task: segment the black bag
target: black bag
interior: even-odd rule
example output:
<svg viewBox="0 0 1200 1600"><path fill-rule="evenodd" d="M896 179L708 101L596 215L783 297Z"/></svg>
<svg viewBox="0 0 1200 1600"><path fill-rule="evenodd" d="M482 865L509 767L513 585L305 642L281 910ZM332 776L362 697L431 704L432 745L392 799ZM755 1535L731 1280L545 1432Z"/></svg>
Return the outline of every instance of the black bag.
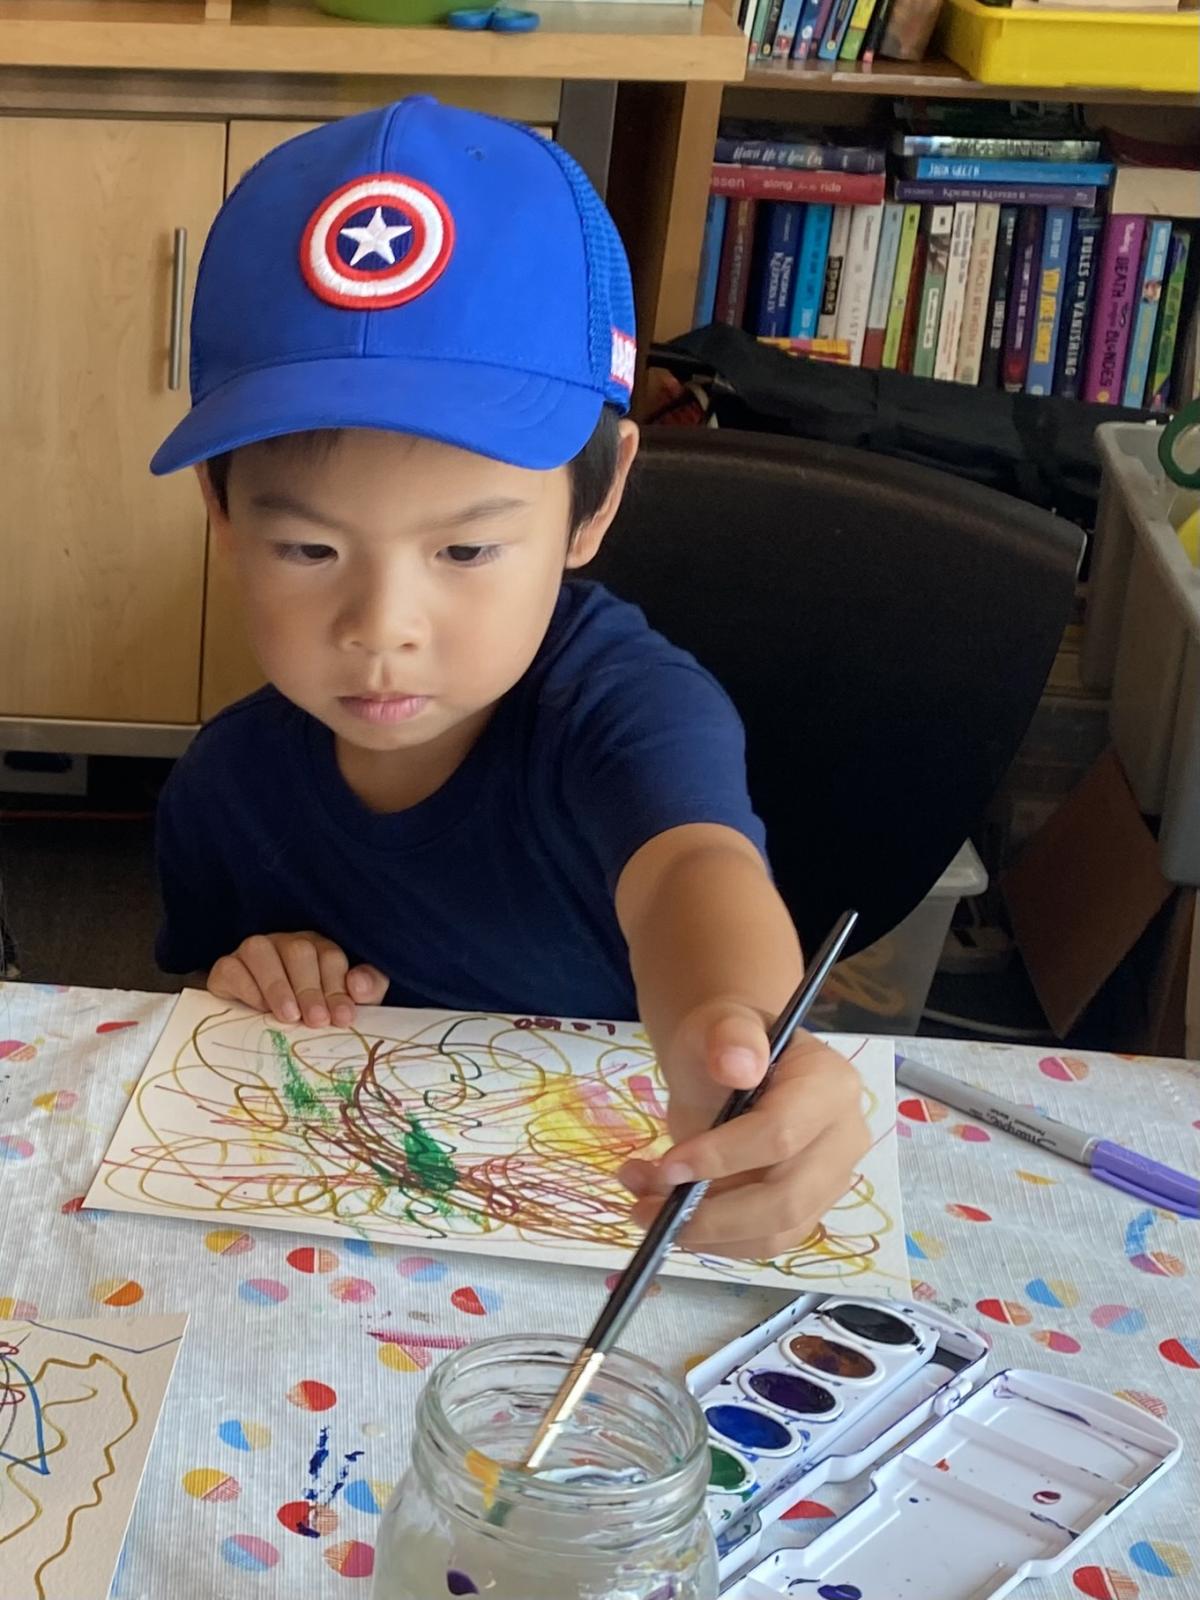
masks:
<svg viewBox="0 0 1200 1600"><path fill-rule="evenodd" d="M715 324L687 334L651 352L651 365L664 367L685 382L711 376L711 409L721 426L778 433L858 447L951 472L1051 510L1089 529L1094 525L1101 473L1092 438L1100 422L1143 420L1149 413L1055 397L1038 397L910 376L889 370L865 370L792 357L735 328Z"/></svg>

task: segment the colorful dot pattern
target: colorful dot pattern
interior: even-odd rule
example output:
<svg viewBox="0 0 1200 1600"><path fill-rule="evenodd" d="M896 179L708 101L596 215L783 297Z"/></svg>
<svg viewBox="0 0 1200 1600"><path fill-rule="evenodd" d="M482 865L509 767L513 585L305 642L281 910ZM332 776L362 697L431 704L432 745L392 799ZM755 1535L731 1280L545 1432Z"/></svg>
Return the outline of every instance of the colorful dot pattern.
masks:
<svg viewBox="0 0 1200 1600"><path fill-rule="evenodd" d="M447 1352L491 1333L585 1324L610 1272L559 1272L493 1256L379 1244L365 1237L275 1232L245 1225L236 1211L179 1223L80 1209L116 1120L166 1016L169 999L6 987L0 1002L0 1318L26 1320L71 1301L99 1316L188 1309L193 1320L131 1528L118 1593L170 1593L173 1600L239 1600L294 1592L315 1600L371 1591L381 1519L405 1469L415 1407L430 1373ZM1072 1561L1037 1585L1042 1600L1193 1600L1200 1555L1189 1509L1200 1499L1200 1339L1194 1314L1200 1235L1174 1217L1098 1185L1084 1171L910 1094L899 1109L912 1297L971 1323L993 1343L990 1370L1017 1365L1081 1380L1185 1434L1185 1454L1163 1494L1152 1488ZM1161 1063L922 1041L912 1051L954 1076L988 1082L1011 1099L1125 1140L1152 1107L1155 1159L1200 1166L1200 1109L1193 1080ZM779 1306L777 1294L663 1281L634 1347L677 1370ZM842 1486L827 1484L788 1510L816 1533L844 1506ZM330 1458L313 1481L308 1469L326 1428ZM355 1455L331 1500L342 1462Z"/></svg>

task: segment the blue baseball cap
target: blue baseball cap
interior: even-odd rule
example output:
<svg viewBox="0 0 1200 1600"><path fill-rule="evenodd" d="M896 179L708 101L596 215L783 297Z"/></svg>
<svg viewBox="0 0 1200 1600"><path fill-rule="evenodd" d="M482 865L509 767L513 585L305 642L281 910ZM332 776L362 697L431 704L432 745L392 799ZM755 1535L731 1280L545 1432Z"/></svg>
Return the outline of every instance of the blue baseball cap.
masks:
<svg viewBox="0 0 1200 1600"><path fill-rule="evenodd" d="M606 402L627 410L635 363L633 300L627 259L615 226L581 167L560 147L521 125L413 97L305 133L271 152L244 176L214 220L200 263L191 324L191 410L156 452L150 470L166 473L265 438L323 428L369 428L416 434L523 467L544 470L564 465L588 442Z"/></svg>

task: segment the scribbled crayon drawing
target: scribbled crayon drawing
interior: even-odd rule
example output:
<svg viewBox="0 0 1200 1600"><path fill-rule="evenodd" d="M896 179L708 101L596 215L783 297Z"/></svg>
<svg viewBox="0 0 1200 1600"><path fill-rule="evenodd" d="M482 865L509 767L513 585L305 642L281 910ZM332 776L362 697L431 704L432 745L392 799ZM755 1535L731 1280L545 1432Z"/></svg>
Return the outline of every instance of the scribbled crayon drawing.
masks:
<svg viewBox="0 0 1200 1600"><path fill-rule="evenodd" d="M628 1219L630 1200L615 1174L628 1157L651 1157L665 1148L665 1091L646 1036L631 1025L377 1009L360 1011L355 1029L285 1027L196 991L184 991L143 1075L86 1199L86 1206L210 1219L216 1215L273 1227L612 1268L622 1264L640 1236ZM770 1263L737 1263L676 1251L667 1269L681 1275L817 1287L848 1282L886 1294L908 1289L895 1147L892 1051L887 1040L841 1039L863 1076L874 1143L850 1191L802 1246Z"/></svg>
<svg viewBox="0 0 1200 1600"><path fill-rule="evenodd" d="M187 1319L179 1316L95 1319L57 1323L0 1321L0 1594L31 1600L80 1600L107 1594Z"/></svg>

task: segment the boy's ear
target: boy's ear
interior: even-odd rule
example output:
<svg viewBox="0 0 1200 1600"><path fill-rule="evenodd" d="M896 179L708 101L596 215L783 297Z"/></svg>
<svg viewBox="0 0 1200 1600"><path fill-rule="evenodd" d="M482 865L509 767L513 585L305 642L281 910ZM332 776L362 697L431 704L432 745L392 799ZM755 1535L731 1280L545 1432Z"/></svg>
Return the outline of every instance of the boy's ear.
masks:
<svg viewBox="0 0 1200 1600"><path fill-rule="evenodd" d="M639 449L640 435L636 424L626 418L620 422L617 461L611 485L603 503L591 519L574 531L566 561L566 568L572 569L584 566L594 558L620 507L630 472Z"/></svg>

